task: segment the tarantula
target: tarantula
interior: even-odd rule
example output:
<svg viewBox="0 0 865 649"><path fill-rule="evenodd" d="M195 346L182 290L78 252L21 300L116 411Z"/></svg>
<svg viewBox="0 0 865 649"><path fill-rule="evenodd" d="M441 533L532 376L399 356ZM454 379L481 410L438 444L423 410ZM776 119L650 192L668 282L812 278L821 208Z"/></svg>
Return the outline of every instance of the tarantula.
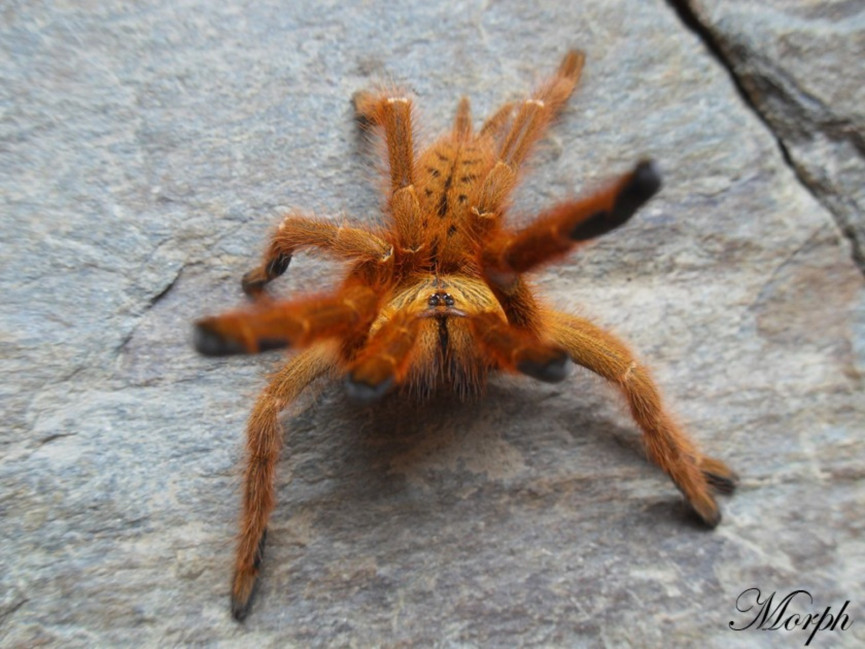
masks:
<svg viewBox="0 0 865 649"><path fill-rule="evenodd" d="M422 395L444 384L464 395L480 392L490 371L518 372L549 383L564 379L571 360L612 382L621 390L643 435L648 456L668 474L700 519L712 528L721 518L713 492L732 492L737 477L723 462L704 456L668 414L648 371L619 339L587 320L551 309L536 298L524 275L623 224L661 188L657 165L647 159L591 196L554 205L522 229L506 225L507 202L527 154L569 98L581 75L584 54L570 50L553 75L527 101L502 106L475 132L467 98L460 100L451 130L415 157L411 99L392 93L359 93L354 100L359 119L384 131L390 176L385 229L338 225L329 220L289 214L275 232L261 264L242 278L243 290L257 299L251 307L199 320L195 325L195 347L204 355L255 353L286 347L304 349L277 371L255 403L248 425L242 520L231 593L233 616L240 621L247 615L262 558L268 519L274 507L275 469L283 438L277 415L312 381L322 375L341 376L350 399L369 404L396 388ZM295 251L313 247L351 264L335 292L276 302L264 294L265 285L285 272Z"/></svg>

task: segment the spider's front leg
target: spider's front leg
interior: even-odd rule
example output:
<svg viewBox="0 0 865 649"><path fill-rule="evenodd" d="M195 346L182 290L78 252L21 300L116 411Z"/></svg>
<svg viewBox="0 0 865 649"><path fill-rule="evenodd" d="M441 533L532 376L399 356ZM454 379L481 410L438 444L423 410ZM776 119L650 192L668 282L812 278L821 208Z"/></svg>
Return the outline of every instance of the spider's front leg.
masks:
<svg viewBox="0 0 865 649"><path fill-rule="evenodd" d="M197 351L208 356L221 356L237 354L251 354L286 347L302 347L322 338L345 336L365 329L374 317L380 297L374 288L361 284L348 284L335 295L307 298L286 302L267 302L245 309L204 318L195 323L194 342Z"/></svg>
<svg viewBox="0 0 865 649"><path fill-rule="evenodd" d="M601 236L627 222L661 187L661 177L656 165L651 161L642 161L629 173L624 175L604 189L584 198L562 203L542 212L531 224L516 232L499 231L486 243L483 255L483 263L488 279L500 288L506 287L517 275L534 269L540 265L571 250L576 244Z"/></svg>
<svg viewBox="0 0 865 649"><path fill-rule="evenodd" d="M633 417L642 430L649 458L668 474L684 495L690 505L706 525L713 527L720 523L721 515L712 492L731 493L737 484L737 475L721 461L704 456L664 409L659 393L647 369L640 365L625 345L611 334L583 319L561 313L548 313L545 318L545 328L556 342L566 350L573 361L589 369L617 385L627 400Z"/></svg>
<svg viewBox="0 0 865 649"><path fill-rule="evenodd" d="M275 470L282 444L283 433L278 420L279 413L292 401L296 399L308 384L334 367L337 361L336 346L328 343L319 343L296 356L274 375L257 400L247 425L247 462L243 480L243 510L231 592L231 608L233 617L239 621L245 618L249 610L263 554L268 521L275 504Z"/></svg>

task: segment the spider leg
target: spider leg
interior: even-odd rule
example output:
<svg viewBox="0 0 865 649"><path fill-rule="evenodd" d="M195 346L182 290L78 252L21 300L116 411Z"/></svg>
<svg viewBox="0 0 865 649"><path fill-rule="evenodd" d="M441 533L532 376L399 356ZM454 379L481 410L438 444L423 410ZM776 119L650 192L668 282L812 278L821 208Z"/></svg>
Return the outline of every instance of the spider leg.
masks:
<svg viewBox="0 0 865 649"><path fill-rule="evenodd" d="M492 115L485 121L479 133L480 138L488 136L495 138L499 137L504 129L507 125L510 119L516 104L513 102L508 102L503 105Z"/></svg>
<svg viewBox="0 0 865 649"><path fill-rule="evenodd" d="M498 161L483 182L478 202L472 209L482 226L490 226L498 217L516 183L516 174L534 144L543 134L549 124L562 108L579 81L584 63L584 54L573 49L565 55L555 75L545 83L529 99L522 102L499 150ZM490 118L482 128L481 135L497 135L507 122L515 104L506 104Z"/></svg>
<svg viewBox="0 0 865 649"><path fill-rule="evenodd" d="M470 329L482 348L494 359L502 369L519 372L546 382L557 382L562 380L568 375L570 367L568 355L560 346L546 343L530 332L510 325L497 314L487 312L475 315L469 318Z"/></svg>
<svg viewBox="0 0 865 649"><path fill-rule="evenodd" d="M346 393L353 401L363 404L374 402L404 380L410 365L411 357L422 321L416 315L405 310L396 312L390 319L384 322L354 359L345 380Z"/></svg>
<svg viewBox="0 0 865 649"><path fill-rule="evenodd" d="M346 286L334 295L328 296L304 298L292 301L259 303L250 308L201 319L195 323L195 347L201 353L208 356L257 353L289 346L303 347L320 338L344 336L369 324L374 316L377 308L379 297L373 288L359 284Z"/></svg>
<svg viewBox="0 0 865 649"><path fill-rule="evenodd" d="M539 306L530 286L521 276L516 276L513 282L500 284L490 283L490 287L501 306L509 323L516 327L538 334L541 329L541 317Z"/></svg>
<svg viewBox="0 0 865 649"><path fill-rule="evenodd" d="M391 259L394 247L370 231L360 228L338 225L326 220L306 217L290 213L282 222L273 236L260 266L243 275L242 288L247 295L254 296L259 295L267 283L284 273L287 269L295 251L302 248L314 247L331 253L342 259L386 263Z"/></svg>
<svg viewBox="0 0 865 649"><path fill-rule="evenodd" d="M455 117L452 134L455 140L460 141L466 141L472 138L473 131L470 104L468 97L462 97L458 105Z"/></svg>
<svg viewBox="0 0 865 649"><path fill-rule="evenodd" d="M282 444L283 432L278 420L279 413L302 392L309 383L332 368L337 361L337 353L332 345L320 344L307 349L293 358L272 377L267 387L258 398L247 424L247 459L243 482L243 504L241 527L231 591L231 608L233 617L240 621L248 614L263 554L268 521L275 504L275 470Z"/></svg>
<svg viewBox="0 0 865 649"><path fill-rule="evenodd" d="M502 161L516 169L522 164L532 146L543 134L547 126L560 110L574 90L580 78L584 62L584 53L572 49L565 55L555 75L520 106L511 128L502 145L499 156Z"/></svg>
<svg viewBox="0 0 865 649"><path fill-rule="evenodd" d="M359 117L373 125L382 127L387 147L391 181L391 210L401 245L408 252L415 252L421 248L423 229L421 223L421 211L415 188L416 178L415 172L412 115L412 103L407 97L384 94L357 93L354 98L355 108Z"/></svg>
<svg viewBox="0 0 865 649"><path fill-rule="evenodd" d="M498 285L504 285L513 280L516 274L531 270L554 257L568 252L576 243L598 237L627 222L645 202L649 200L661 187L660 174L652 161L642 161L633 170L608 187L588 197L562 203L540 214L534 222L515 233L501 232L488 243L483 255L483 261L489 280Z"/></svg>
<svg viewBox="0 0 865 649"><path fill-rule="evenodd" d="M664 408L658 391L646 368L639 364L626 346L613 335L583 319L565 314L553 312L546 315L546 329L555 341L567 351L572 360L616 384L627 400L633 417L642 430L649 458L667 473L686 498L691 507L707 526L714 527L721 521L721 515L712 492L730 493L735 487L738 476L722 462L702 455L694 444L676 424Z"/></svg>

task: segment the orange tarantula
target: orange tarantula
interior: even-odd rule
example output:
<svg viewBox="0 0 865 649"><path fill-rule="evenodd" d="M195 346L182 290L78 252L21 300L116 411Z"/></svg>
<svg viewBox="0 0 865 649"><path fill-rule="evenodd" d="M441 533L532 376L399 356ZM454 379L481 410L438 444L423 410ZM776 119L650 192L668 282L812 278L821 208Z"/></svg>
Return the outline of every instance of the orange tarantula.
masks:
<svg viewBox="0 0 865 649"><path fill-rule="evenodd" d="M422 395L443 384L465 394L480 392L490 371L518 372L543 381L561 381L572 360L614 383L621 390L643 435L649 458L668 474L697 515L708 526L716 526L721 518L713 492L732 492L737 477L723 462L704 456L665 410L649 372L617 337L582 318L556 311L537 301L524 275L627 222L662 186L656 164L645 160L595 194L553 206L524 228L513 228L505 222L508 199L527 154L569 98L580 77L585 56L573 50L564 57L555 74L526 101L501 107L475 132L467 98L459 102L452 129L416 157L414 148L411 101L402 95L362 93L354 98L359 118L384 132L390 172L386 228L377 230L291 214L278 227L260 265L243 277L243 291L257 299L251 307L197 321L194 341L199 353L216 356L292 347L304 349L278 370L256 402L247 426L247 458L243 494L243 514L231 593L233 616L240 621L247 615L263 554L268 519L274 507L275 467L283 440L278 415L313 380L322 375L342 376L348 397L362 404L374 401L396 388ZM295 251L314 247L351 264L335 292L276 302L263 294L264 285L285 272Z"/></svg>

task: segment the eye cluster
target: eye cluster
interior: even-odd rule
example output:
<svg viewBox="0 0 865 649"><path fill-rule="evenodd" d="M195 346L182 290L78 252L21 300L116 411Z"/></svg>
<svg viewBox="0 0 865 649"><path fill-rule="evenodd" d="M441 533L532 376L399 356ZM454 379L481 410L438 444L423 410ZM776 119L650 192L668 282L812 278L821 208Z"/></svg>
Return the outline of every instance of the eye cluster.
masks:
<svg viewBox="0 0 865 649"><path fill-rule="evenodd" d="M455 300L450 294L440 291L430 296L428 300L428 305L431 307L436 307L443 306L450 307L455 304Z"/></svg>

